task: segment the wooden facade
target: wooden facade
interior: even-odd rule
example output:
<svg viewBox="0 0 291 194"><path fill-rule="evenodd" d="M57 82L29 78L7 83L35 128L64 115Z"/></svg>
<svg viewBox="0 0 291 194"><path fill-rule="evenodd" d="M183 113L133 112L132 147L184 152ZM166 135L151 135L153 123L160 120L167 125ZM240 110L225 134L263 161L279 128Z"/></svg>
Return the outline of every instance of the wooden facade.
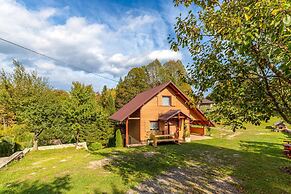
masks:
<svg viewBox="0 0 291 194"><path fill-rule="evenodd" d="M191 121L200 120L206 120L206 117L198 110L191 108L188 104L188 99L175 85L171 83L164 86L157 92L144 102L132 113L126 116L125 123L125 145L136 144L146 144L150 138L151 134L162 135L172 135L179 141L183 141L184 132L186 128L189 130ZM126 110L125 113L116 113L120 118L120 120L123 119L120 115L126 114ZM111 118L117 121L118 117L114 115ZM165 105L164 100L169 104Z"/></svg>

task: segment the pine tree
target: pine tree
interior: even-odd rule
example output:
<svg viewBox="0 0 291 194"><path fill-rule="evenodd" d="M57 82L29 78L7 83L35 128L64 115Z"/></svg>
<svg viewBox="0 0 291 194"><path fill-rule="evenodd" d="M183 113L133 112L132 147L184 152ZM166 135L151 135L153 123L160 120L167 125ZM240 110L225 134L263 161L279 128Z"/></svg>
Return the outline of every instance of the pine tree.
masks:
<svg viewBox="0 0 291 194"><path fill-rule="evenodd" d="M70 123L70 127L74 134L76 141L76 145L77 147L80 140L84 140L89 131L93 126L96 120L96 116L97 104L95 96L95 94L91 85L87 86L78 82L73 82L73 84L70 93L70 98L68 99L67 106L67 119L68 119Z"/></svg>

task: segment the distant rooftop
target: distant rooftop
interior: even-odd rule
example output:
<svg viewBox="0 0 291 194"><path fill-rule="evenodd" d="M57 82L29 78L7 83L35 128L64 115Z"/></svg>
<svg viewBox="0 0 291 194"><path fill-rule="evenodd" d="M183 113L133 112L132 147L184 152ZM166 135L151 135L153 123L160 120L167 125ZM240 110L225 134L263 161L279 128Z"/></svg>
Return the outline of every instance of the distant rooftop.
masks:
<svg viewBox="0 0 291 194"><path fill-rule="evenodd" d="M200 105L207 104L214 104L214 102L205 98L201 100L203 101L200 102Z"/></svg>

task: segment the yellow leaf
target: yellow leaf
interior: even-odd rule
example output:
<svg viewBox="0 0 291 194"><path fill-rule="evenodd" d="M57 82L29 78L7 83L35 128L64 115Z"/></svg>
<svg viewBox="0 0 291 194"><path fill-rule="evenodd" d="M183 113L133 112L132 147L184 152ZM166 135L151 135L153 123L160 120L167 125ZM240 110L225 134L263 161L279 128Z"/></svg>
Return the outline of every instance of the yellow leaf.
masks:
<svg viewBox="0 0 291 194"><path fill-rule="evenodd" d="M249 19L252 17L246 14L244 14L246 20L249 21Z"/></svg>
<svg viewBox="0 0 291 194"><path fill-rule="evenodd" d="M270 13L274 16L275 14L276 16L278 12L282 10L280 9L275 9Z"/></svg>

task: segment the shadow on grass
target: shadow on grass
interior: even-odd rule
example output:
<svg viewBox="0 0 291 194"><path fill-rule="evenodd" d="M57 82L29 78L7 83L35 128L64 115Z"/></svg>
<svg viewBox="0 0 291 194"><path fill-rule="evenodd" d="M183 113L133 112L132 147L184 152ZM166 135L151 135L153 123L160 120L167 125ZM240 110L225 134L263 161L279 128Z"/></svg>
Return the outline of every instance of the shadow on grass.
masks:
<svg viewBox="0 0 291 194"><path fill-rule="evenodd" d="M282 144L265 142L247 141L240 141L240 146L243 151L250 152L257 152L264 155L270 155L268 156L278 157L282 156L282 152L283 148Z"/></svg>
<svg viewBox="0 0 291 194"><path fill-rule="evenodd" d="M237 193L244 192L267 193L286 193L291 192L290 187L290 175L283 173L279 168L290 165L289 160L282 155L282 148L276 143L244 141L246 142L241 142L242 150L240 151L198 143L193 143L178 145L163 145L156 148L149 147L131 148L125 151L116 151L108 153L98 153L104 156L112 158L111 164L104 167L110 171L119 174L122 178L124 182L132 188L134 192L143 193L165 193L178 191L200 193L208 192L215 193L219 188L222 193ZM256 151L254 152L248 151L251 149Z"/></svg>
<svg viewBox="0 0 291 194"><path fill-rule="evenodd" d="M291 140L291 132L284 131L286 132L283 131L282 133L287 137L285 138ZM289 131L290 131L290 130L289 129Z"/></svg>
<svg viewBox="0 0 291 194"><path fill-rule="evenodd" d="M124 193L124 191L119 189L116 185L112 184L111 185L111 192L109 193L114 194L120 194ZM103 190L95 189L93 193L96 194L107 194L107 192L101 191Z"/></svg>
<svg viewBox="0 0 291 194"><path fill-rule="evenodd" d="M60 194L65 193L65 192L70 190L71 188L70 181L71 179L69 175L64 176L56 178L51 182L47 183L43 183L39 181L29 182L27 181L14 183L7 185L7 186L6 190L2 193L13 194Z"/></svg>

